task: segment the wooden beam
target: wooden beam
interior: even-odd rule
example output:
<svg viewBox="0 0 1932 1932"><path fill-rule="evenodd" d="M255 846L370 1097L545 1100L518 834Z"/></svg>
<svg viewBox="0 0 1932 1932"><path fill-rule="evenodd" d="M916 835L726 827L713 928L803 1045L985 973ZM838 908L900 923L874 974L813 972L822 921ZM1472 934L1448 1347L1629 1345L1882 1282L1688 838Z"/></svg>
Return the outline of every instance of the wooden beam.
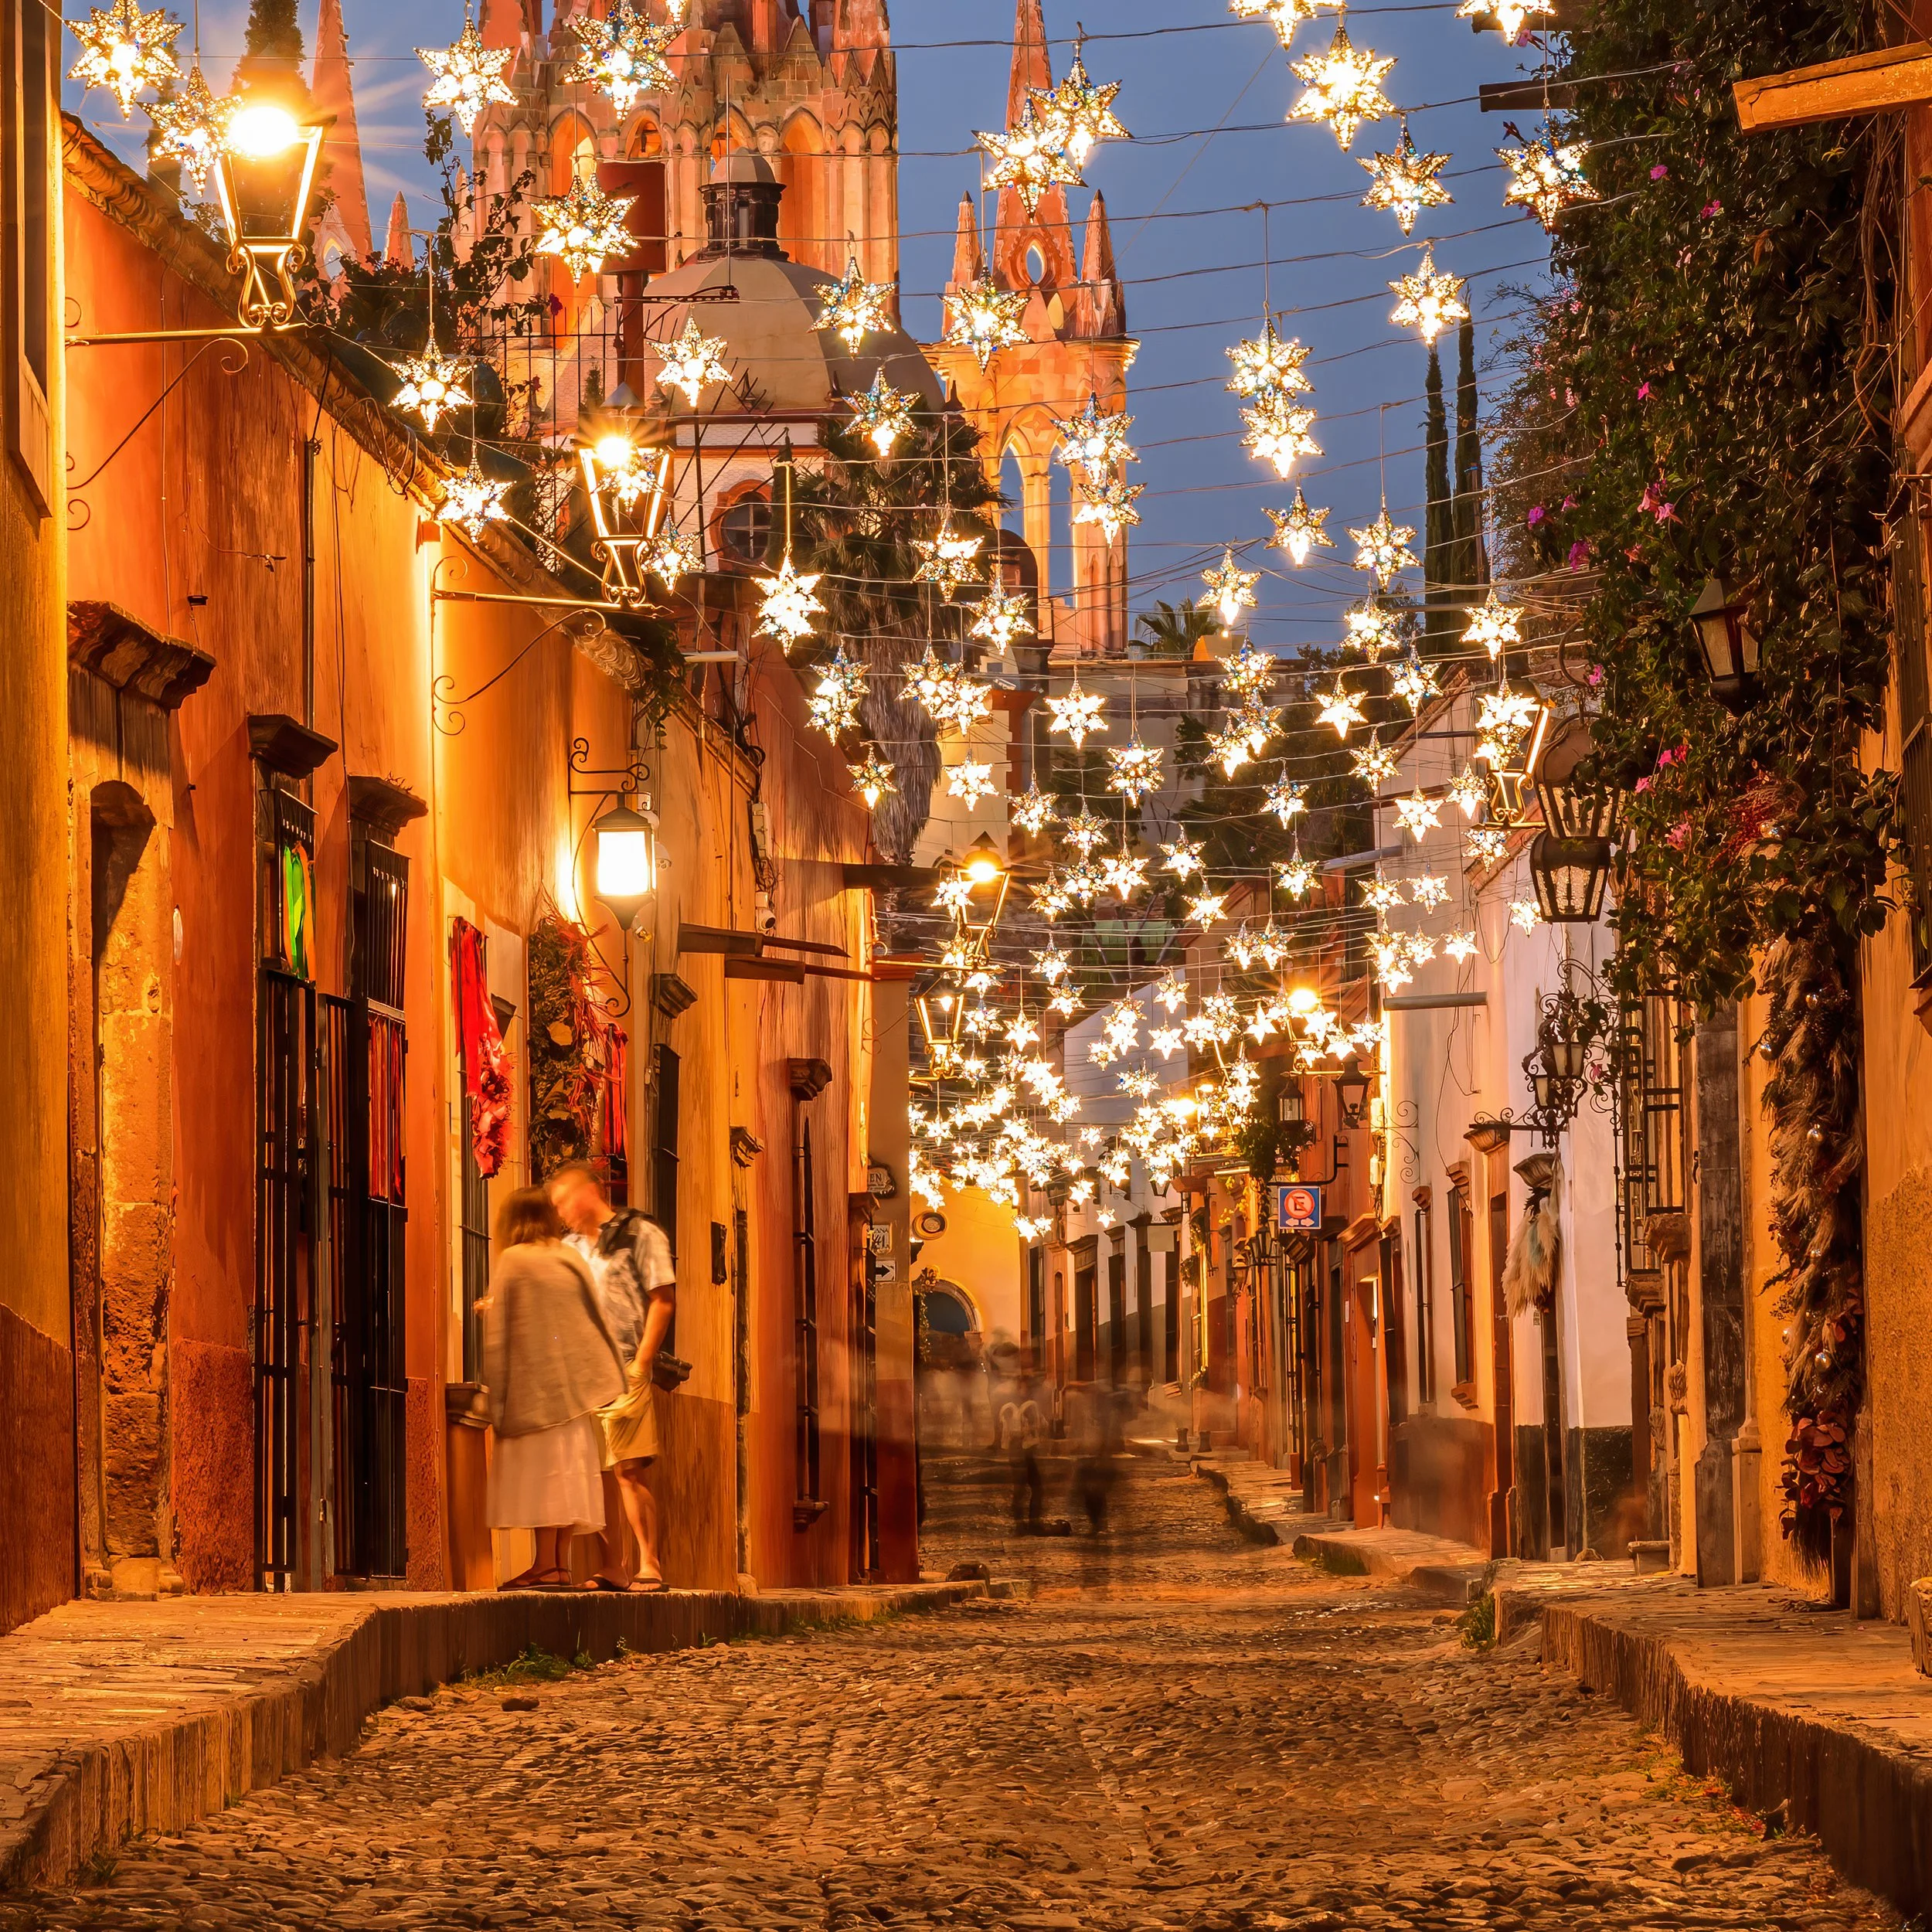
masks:
<svg viewBox="0 0 1932 1932"><path fill-rule="evenodd" d="M1862 113L1881 111L1932 102L1932 45L1914 42L1819 65L1736 82L1733 89L1741 128L1746 134L1808 124Z"/></svg>
<svg viewBox="0 0 1932 1932"><path fill-rule="evenodd" d="M1479 84L1480 112L1538 112L1546 108L1569 111L1576 106L1577 90L1574 82L1532 80Z"/></svg>
<svg viewBox="0 0 1932 1932"><path fill-rule="evenodd" d="M786 982L802 985L806 975L806 967L801 962L727 955L724 960L723 973L726 980L751 980Z"/></svg>

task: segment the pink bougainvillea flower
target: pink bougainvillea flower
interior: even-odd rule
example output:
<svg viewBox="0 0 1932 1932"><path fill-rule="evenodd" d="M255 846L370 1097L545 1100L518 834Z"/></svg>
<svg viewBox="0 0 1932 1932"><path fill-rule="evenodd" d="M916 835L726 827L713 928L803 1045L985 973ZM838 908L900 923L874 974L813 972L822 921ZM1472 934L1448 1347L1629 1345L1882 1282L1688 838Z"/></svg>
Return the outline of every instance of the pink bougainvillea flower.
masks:
<svg viewBox="0 0 1932 1932"><path fill-rule="evenodd" d="M1563 510L1566 511L1577 507L1578 500L1573 494L1566 496L1561 506Z"/></svg>
<svg viewBox="0 0 1932 1932"><path fill-rule="evenodd" d="M1633 788L1634 792L1640 794L1651 788L1655 781L1651 776L1647 775L1637 781Z"/></svg>
<svg viewBox="0 0 1932 1932"><path fill-rule="evenodd" d="M1645 381L1638 388L1636 393L1637 399L1641 401L1646 401L1651 399L1652 388L1649 381Z"/></svg>
<svg viewBox="0 0 1932 1932"><path fill-rule="evenodd" d="M1589 668L1586 680L1593 689L1600 687L1605 675L1602 666L1594 665Z"/></svg>
<svg viewBox="0 0 1932 1932"><path fill-rule="evenodd" d="M1567 566L1571 571L1580 571L1587 566L1594 553L1592 546L1586 540L1580 540L1572 545L1568 553Z"/></svg>
<svg viewBox="0 0 1932 1932"><path fill-rule="evenodd" d="M1526 520L1527 526L1532 528L1545 520L1547 514L1545 506L1540 504L1532 507L1528 513Z"/></svg>
<svg viewBox="0 0 1932 1932"><path fill-rule="evenodd" d="M1723 206L1720 202L1713 201L1705 206L1700 212L1702 219L1709 219L1721 215L1723 212Z"/></svg>
<svg viewBox="0 0 1932 1932"><path fill-rule="evenodd" d="M1665 833L1666 842L1675 849L1681 852L1687 843L1690 831L1688 820L1680 820Z"/></svg>
<svg viewBox="0 0 1932 1932"><path fill-rule="evenodd" d="M1658 163L1650 170L1650 178L1654 181L1660 181L1668 177L1669 171L1667 165Z"/></svg>
<svg viewBox="0 0 1932 1932"><path fill-rule="evenodd" d="M1633 544L1627 547L1624 553L1627 560L1634 563L1641 561L1642 553L1641 545Z"/></svg>

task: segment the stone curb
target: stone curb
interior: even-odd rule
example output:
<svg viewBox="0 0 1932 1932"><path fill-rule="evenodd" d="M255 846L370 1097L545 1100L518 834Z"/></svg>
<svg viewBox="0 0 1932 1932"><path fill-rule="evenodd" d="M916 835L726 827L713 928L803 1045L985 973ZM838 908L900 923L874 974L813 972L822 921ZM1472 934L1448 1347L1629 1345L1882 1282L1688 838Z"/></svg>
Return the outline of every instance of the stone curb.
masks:
<svg viewBox="0 0 1932 1932"><path fill-rule="evenodd" d="M588 1593L482 1594L386 1604L374 1597L354 1622L280 1679L179 1717L58 1753L27 1816L0 1835L0 1893L63 1883L94 1855L138 1835L175 1832L325 1757L354 1749L367 1717L380 1706L511 1662L533 1646L557 1656L610 1659L620 1648L655 1653L740 1638L784 1636L795 1630L944 1607L988 1594L988 1584L979 1580L838 1593L784 1592L744 1597L723 1592L676 1591L651 1598Z"/></svg>
<svg viewBox="0 0 1932 1932"><path fill-rule="evenodd" d="M1379 1581L1398 1583L1416 1591L1432 1604L1461 1608L1477 1600L1488 1587L1495 1566L1486 1560L1458 1562L1380 1548L1370 1532L1343 1532L1330 1535L1306 1533L1296 1536L1291 1550L1295 1557L1312 1561L1331 1574L1367 1577Z"/></svg>
<svg viewBox="0 0 1932 1932"><path fill-rule="evenodd" d="M1727 1689L1679 1653L1666 1633L1630 1627L1589 1606L1500 1587L1496 1591L1498 1638L1541 1621L1543 1662L1567 1671L1587 1688L1606 1693L1667 1739L1692 1774L1721 1778L1740 1808L1766 1815L1782 1809L1785 1829L1813 1835L1845 1877L1887 1899L1909 1918L1932 1908L1932 1766L1878 1729L1815 1715L1764 1688Z"/></svg>

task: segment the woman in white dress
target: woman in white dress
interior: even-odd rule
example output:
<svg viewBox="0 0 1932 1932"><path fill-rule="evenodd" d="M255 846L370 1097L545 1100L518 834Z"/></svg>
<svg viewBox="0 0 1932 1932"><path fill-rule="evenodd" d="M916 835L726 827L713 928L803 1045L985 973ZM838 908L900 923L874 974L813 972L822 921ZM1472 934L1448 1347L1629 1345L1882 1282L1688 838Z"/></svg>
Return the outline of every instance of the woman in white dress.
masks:
<svg viewBox="0 0 1932 1932"><path fill-rule="evenodd" d="M605 1519L601 1478L603 1439L597 1411L624 1393L624 1367L599 1304L588 1267L563 1241L563 1226L546 1191L531 1187L512 1192L501 1206L495 1231L495 1262L485 1313L484 1375L494 1440L488 1484L488 1517L492 1529L529 1529L536 1533L536 1560L502 1588L570 1588L570 1544L575 1536L601 1530Z"/></svg>

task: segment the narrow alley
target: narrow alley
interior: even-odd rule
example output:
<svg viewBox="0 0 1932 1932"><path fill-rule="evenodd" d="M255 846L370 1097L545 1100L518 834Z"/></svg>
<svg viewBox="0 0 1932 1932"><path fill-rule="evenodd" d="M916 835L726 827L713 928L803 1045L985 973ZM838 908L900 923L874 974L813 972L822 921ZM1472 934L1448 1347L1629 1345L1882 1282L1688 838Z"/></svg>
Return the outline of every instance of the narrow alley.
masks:
<svg viewBox="0 0 1932 1932"><path fill-rule="evenodd" d="M138 1841L96 1864L77 1888L0 1908L5 1927L593 1927L1090 1929L1413 1927L1893 1927L1889 1909L1838 1880L1814 1845L1775 1835L1690 1781L1615 1707L1538 1665L1535 1638L1483 1655L1466 1648L1451 1615L1242 1541L1206 1486L1175 1465L1127 1464L1104 1535L1016 1539L1005 1533L1005 1467L961 1458L928 1468L927 1569L979 1558L1034 1594L864 1628L619 1661L549 1682L471 1682L376 1717L359 1751L257 1794L179 1838ZM1049 1464L1051 1509L1066 1465Z"/></svg>

